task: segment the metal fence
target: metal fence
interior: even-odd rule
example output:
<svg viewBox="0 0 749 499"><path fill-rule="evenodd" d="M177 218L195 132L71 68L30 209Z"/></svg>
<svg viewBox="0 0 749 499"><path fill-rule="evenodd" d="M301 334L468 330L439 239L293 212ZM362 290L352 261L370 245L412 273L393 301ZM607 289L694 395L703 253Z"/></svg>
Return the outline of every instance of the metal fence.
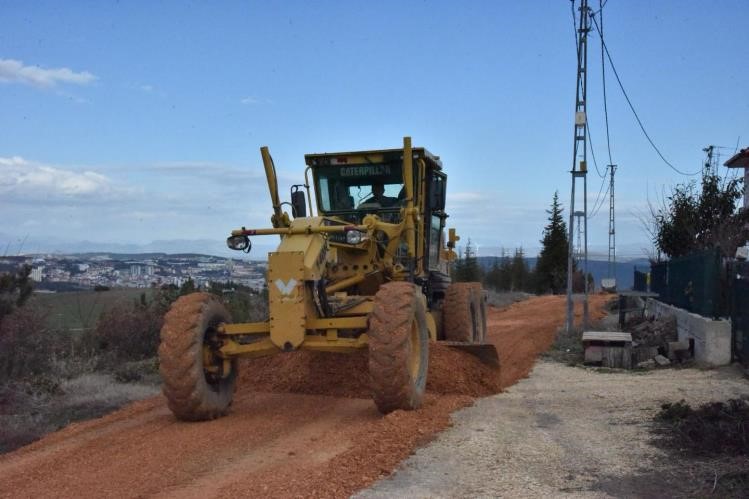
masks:
<svg viewBox="0 0 749 499"><path fill-rule="evenodd" d="M659 294L658 300L710 318L730 317L731 321L733 358L740 361L744 366L749 367L749 262L734 261L724 264L717 250L709 250L664 262L651 265L650 280L650 290ZM634 290L647 291L647 274L635 269L634 279Z"/></svg>
<svg viewBox="0 0 749 499"><path fill-rule="evenodd" d="M727 273L724 269L719 251L715 249L697 252L686 256L651 265L651 290L659 295L660 301L688 310L706 317L714 317L727 316L730 311L730 299L727 288Z"/></svg>
<svg viewBox="0 0 749 499"><path fill-rule="evenodd" d="M730 287L731 301L731 317L734 357L738 359L744 366L749 367L749 263L745 262L735 262L731 267L732 282Z"/></svg>

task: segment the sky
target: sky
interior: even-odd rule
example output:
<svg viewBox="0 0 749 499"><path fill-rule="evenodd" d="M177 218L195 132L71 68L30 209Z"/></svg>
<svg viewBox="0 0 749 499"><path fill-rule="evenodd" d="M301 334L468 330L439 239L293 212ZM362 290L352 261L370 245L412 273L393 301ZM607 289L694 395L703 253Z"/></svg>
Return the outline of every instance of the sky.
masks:
<svg viewBox="0 0 749 499"><path fill-rule="evenodd" d="M258 148L269 145L279 172L282 198L288 199L289 185L303 182L304 153L401 147L404 134L441 157L448 176L448 224L476 245L481 256L520 246L531 256L538 252L548 208L555 190L566 209L570 199L576 67L576 54L570 0L514 1L107 2L0 2L0 109L0 243L11 251L34 251L22 241L80 241L142 244L166 240L224 240L233 227L268 227L271 208ZM603 10L605 39L623 84L647 130L666 158L681 171L699 171L707 144L720 145L721 162L749 142L749 2L608 0ZM672 171L648 145L607 66L607 93L612 162L616 164L617 247L620 258L644 256L651 244L639 218L675 184L695 179ZM588 117L593 147L601 172L609 162L605 144L600 43L594 31L589 40ZM608 200L588 224L590 254L604 254L608 246ZM588 202L592 209L603 184L589 157Z"/></svg>

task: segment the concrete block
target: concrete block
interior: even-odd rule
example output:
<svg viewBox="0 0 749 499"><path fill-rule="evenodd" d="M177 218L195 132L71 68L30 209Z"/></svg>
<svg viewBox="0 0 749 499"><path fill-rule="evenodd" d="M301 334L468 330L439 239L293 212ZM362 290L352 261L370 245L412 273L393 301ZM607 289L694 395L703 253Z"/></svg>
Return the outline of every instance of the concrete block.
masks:
<svg viewBox="0 0 749 499"><path fill-rule="evenodd" d="M661 355L656 355L652 360L658 365L662 367L663 367L667 366L671 364L671 361L667 358Z"/></svg>
<svg viewBox="0 0 749 499"><path fill-rule="evenodd" d="M651 359L649 359L649 360L637 363L637 367L639 368L650 369L655 368L656 364L655 360Z"/></svg>

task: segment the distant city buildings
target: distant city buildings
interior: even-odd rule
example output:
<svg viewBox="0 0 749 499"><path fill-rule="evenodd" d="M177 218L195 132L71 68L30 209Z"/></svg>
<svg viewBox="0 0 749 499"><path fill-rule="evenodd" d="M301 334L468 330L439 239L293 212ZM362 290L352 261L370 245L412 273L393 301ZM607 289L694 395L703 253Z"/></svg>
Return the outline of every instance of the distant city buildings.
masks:
<svg viewBox="0 0 749 499"><path fill-rule="evenodd" d="M43 266L33 267L30 274L30 278L35 281L38 282L42 282L43 276L43 272L44 268Z"/></svg>
<svg viewBox="0 0 749 499"><path fill-rule="evenodd" d="M180 286L189 279L193 280L198 287L205 286L212 282L226 283L231 281L260 291L265 285L266 262L237 260L205 255L156 255L150 254L141 259L136 255L129 255L125 258L115 255L95 255L78 254L74 255L40 255L8 257L0 258L0 272L13 271L23 264L32 265L30 277L37 283L36 289L55 289L92 288L98 286L144 288L168 285Z"/></svg>

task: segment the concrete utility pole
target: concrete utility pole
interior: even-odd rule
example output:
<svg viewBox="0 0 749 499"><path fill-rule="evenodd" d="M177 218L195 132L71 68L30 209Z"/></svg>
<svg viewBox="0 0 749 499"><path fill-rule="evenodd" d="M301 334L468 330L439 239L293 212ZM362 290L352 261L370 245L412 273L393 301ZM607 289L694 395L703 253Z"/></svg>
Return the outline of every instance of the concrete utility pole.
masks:
<svg viewBox="0 0 749 499"><path fill-rule="evenodd" d="M587 66L587 37L590 30L588 0L582 0L579 10L579 25L577 29L577 76L574 133L573 161L571 173L572 177L571 198L569 209L569 232L566 329L572 331L574 323L573 282L574 241L575 217L579 216L582 220L583 246L580 250L582 256L584 281L583 330L588 324L587 235L587 116L586 112ZM576 184L578 180L582 181L583 194L582 198L583 210L575 212Z"/></svg>
<svg viewBox="0 0 749 499"><path fill-rule="evenodd" d="M615 198L614 189L615 185L614 180L614 175L618 165L610 164L608 166L610 170L610 198L609 221L609 236L608 259L608 273L607 277L615 280L616 276L616 249L615 226Z"/></svg>

